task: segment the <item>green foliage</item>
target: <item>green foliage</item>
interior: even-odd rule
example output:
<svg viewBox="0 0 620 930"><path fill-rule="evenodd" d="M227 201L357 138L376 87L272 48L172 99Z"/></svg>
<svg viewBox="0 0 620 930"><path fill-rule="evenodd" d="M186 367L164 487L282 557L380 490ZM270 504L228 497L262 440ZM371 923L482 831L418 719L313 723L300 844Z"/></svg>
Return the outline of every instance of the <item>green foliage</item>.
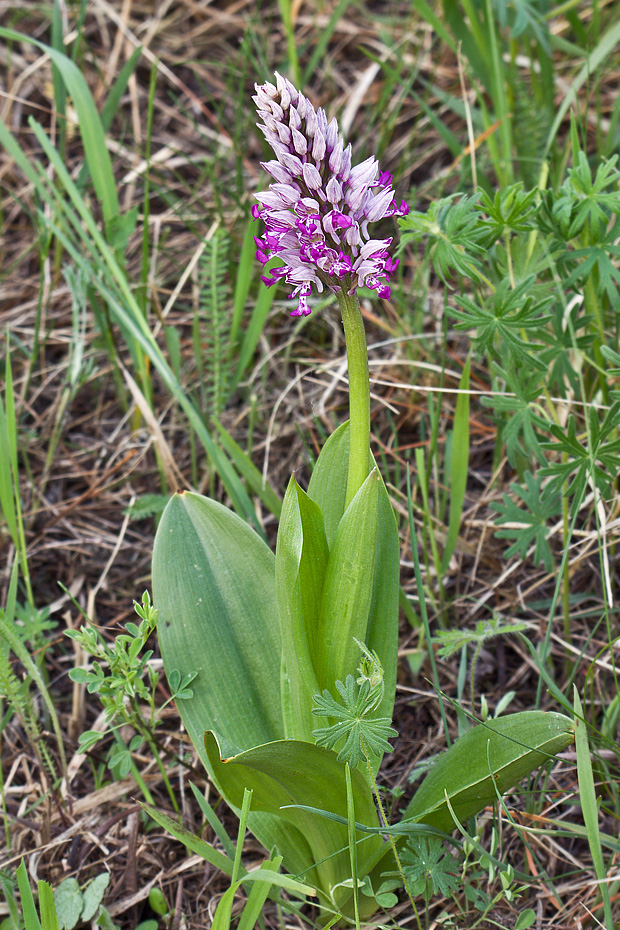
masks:
<svg viewBox="0 0 620 930"><path fill-rule="evenodd" d="M195 359L199 378L204 414L207 420L220 415L227 399L235 361L233 357L231 340L232 312L229 283L230 277L231 247L230 236L220 227L205 243L205 247L199 260L198 286L199 294L199 310L194 316L192 332Z"/></svg>
<svg viewBox="0 0 620 930"><path fill-rule="evenodd" d="M458 320L455 329L465 331L476 330L475 344L477 351L498 356L505 351L516 363L525 361L544 371L544 363L537 358L537 353L543 346L527 339L525 335L538 333L550 318L548 310L553 298L547 297L537 299L531 292L535 278L532 274L514 288L507 279L503 281L481 306L467 296L457 296L456 301L461 309L448 309L450 316Z"/></svg>
<svg viewBox="0 0 620 930"><path fill-rule="evenodd" d="M499 386L505 384L506 390L481 399L482 404L495 412L497 423L502 426L502 437L504 441L509 462L521 472L520 461L527 461L533 456L540 465L546 462L542 442L545 430L549 429L550 424L540 400L543 383L542 373L536 365L532 371L529 367L512 368L507 363L504 368L497 365L492 365L498 379L494 382Z"/></svg>
<svg viewBox="0 0 620 930"><path fill-rule="evenodd" d="M553 555L547 540L552 522L561 516L576 519L590 481L601 501L611 499L620 467L620 414L615 393L608 390L614 367L605 370L605 361L618 354L619 283L620 175L616 157L595 164L579 149L575 132L572 139L573 165L556 189L542 190L544 182L528 190L522 183L509 184L491 193L481 192L477 198L455 196L430 206L427 213L400 220L403 242L426 240L426 258L439 278L450 284L450 276L470 279L470 293L449 297L445 313L455 321L455 330L471 332L474 352L492 374L491 392L480 401L493 412L501 444L518 479L509 486L519 505L504 495L502 504L492 506L500 515L498 537L514 540L506 554L525 556L532 546L534 562L542 562L548 572L553 570ZM567 416L556 404L578 396L579 402ZM565 552L570 544L568 521L563 519L561 545ZM521 11L520 28L527 29L525 11ZM454 203L454 217L449 225L450 204Z"/></svg>
<svg viewBox="0 0 620 930"><path fill-rule="evenodd" d="M456 273L475 281L480 281L481 260L479 256L483 253L486 230L480 225L480 208L475 197L452 195L431 203L426 213L413 210L403 219L398 222L401 228L401 242L427 240L426 255L432 262L437 275L446 283L449 276Z"/></svg>
<svg viewBox="0 0 620 930"><path fill-rule="evenodd" d="M546 572L552 572L554 564L554 558L548 540L549 531L548 524L560 514L561 504L559 493L542 496L542 475L534 476L528 471L524 475L525 487L513 482L510 486L511 491L522 501L522 506L506 494L502 495L502 503L494 502L490 507L500 515L495 521L496 526L512 525L496 532L497 538L507 538L516 540L505 552L506 559L516 555L525 558L531 546L535 547L532 557L535 563L543 562Z"/></svg>
<svg viewBox="0 0 620 930"><path fill-rule="evenodd" d="M405 810L402 820L425 824L449 832L454 828L454 815L462 822L488 804L495 804L499 796L523 777L570 745L574 739L574 728L570 719L560 714L531 711L502 716L471 728L435 761L424 781Z"/></svg>
<svg viewBox="0 0 620 930"><path fill-rule="evenodd" d="M408 840L407 847L400 855L407 884L412 895L422 895L427 904L434 895L448 897L459 888L458 861L447 852L438 836L412 838Z"/></svg>
<svg viewBox="0 0 620 930"><path fill-rule="evenodd" d="M80 922L88 922L94 919L101 904L110 879L110 873L102 872L81 888L75 878L68 878L62 881L54 893L54 901L60 926L68 930L72 930Z"/></svg>
<svg viewBox="0 0 620 930"><path fill-rule="evenodd" d="M434 640L439 646L437 652L440 657L445 659L459 651L466 645L475 644L478 648L488 640L497 636L520 632L528 628L526 623L507 623L502 620L501 616L497 614L489 620L478 621L474 630L441 630L436 633Z"/></svg>
<svg viewBox="0 0 620 930"><path fill-rule="evenodd" d="M92 922L105 910L100 906L111 877L108 872L102 872L80 887L76 879L72 877L65 879L52 893L52 887L46 882L38 881L40 921L36 908L25 865L22 859L16 874L17 883L8 872L0 871L0 882L11 913L11 922L10 930L18 930L21 926L28 930L73 930L79 924ZM23 920L20 920L15 900L15 886L16 882L21 896Z"/></svg>
<svg viewBox="0 0 620 930"><path fill-rule="evenodd" d="M318 717L335 718L338 722L324 728L314 730L312 734L317 745L335 750L341 745L338 754L338 761L347 761L352 768L356 768L362 760L368 761L392 750L388 740L397 736L397 731L391 727L391 717L371 717L382 697L381 690L374 689L369 678L360 679L356 682L353 675L348 675L345 682L336 681L335 686L343 701L338 701L326 690L314 696L315 706L312 711Z"/></svg>
<svg viewBox="0 0 620 930"><path fill-rule="evenodd" d="M557 493L566 481L568 486L565 492L568 497L571 493L576 500L581 500L584 493L587 482L590 478L604 498L611 494L611 485L620 468L620 438L616 435L620 420L620 402L616 401L606 412L602 423L599 422L599 414L595 407L590 407L587 425L587 443L580 442L576 432L576 422L574 416L570 415L565 430L554 424L550 426L550 431L556 442L545 442L543 447L555 454L562 454L562 459L540 470L540 475L551 477L545 488L546 495Z"/></svg>
<svg viewBox="0 0 620 930"><path fill-rule="evenodd" d="M154 740L154 732L165 708L172 700L181 701L192 699L193 692L190 686L197 673L188 672L182 677L178 670L171 670L169 676L171 696L163 705L157 707L155 698L160 675L148 664L153 652L144 648L158 621L158 610L152 606L149 593L145 590L140 604L134 600L134 609L141 621L138 625L132 622L126 624L126 633L118 635L110 645L97 627L84 625L78 630L68 630L65 634L80 644L85 653L94 657L91 669L75 668L70 670L69 677L75 682L85 685L90 694L97 694L104 708L108 724L105 731L88 730L81 733L78 741L81 752L90 752L99 741L114 734L115 741L109 752L108 764L118 777L125 777L131 769L133 755L146 742L157 760L174 807L176 803ZM126 746L120 739L117 729L124 724L128 724L138 731ZM148 709L146 716L143 710L144 703Z"/></svg>

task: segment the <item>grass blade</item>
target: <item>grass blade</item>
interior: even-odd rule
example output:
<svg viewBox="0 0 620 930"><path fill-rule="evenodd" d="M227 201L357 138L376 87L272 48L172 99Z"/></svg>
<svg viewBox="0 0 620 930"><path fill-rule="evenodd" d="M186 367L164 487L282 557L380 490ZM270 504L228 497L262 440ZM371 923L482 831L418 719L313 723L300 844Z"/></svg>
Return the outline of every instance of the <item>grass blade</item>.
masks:
<svg viewBox="0 0 620 930"><path fill-rule="evenodd" d="M583 714L583 709L576 686L574 687L575 737L579 791L583 817L596 876L598 880L604 909L605 930L615 930L608 887L606 883L606 872L602 852L599 829L598 816L599 811L595 788L587 734L587 729Z"/></svg>
<svg viewBox="0 0 620 930"><path fill-rule="evenodd" d="M457 397L452 438L452 449L450 471L450 496L449 523L442 563L442 570L446 571L455 548L460 528L467 481L469 458L469 415L470 401L469 388L470 366L471 355L467 361L459 385L459 393Z"/></svg>
<svg viewBox="0 0 620 930"><path fill-rule="evenodd" d="M33 38L11 29L0 27L0 37L14 41L34 44L49 56L61 77L76 109L80 131L95 190L103 211L106 228L120 212L115 178L102 124L92 96L84 77L75 63L64 54Z"/></svg>

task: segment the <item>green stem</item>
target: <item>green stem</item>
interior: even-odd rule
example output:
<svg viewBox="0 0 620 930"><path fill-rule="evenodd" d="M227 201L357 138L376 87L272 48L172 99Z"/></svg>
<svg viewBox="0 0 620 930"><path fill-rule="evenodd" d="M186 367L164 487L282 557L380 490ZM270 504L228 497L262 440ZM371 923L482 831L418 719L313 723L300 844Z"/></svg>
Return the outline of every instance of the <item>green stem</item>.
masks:
<svg viewBox="0 0 620 930"><path fill-rule="evenodd" d="M364 326L359 301L355 295L350 296L343 290L337 293L341 310L347 350L349 384L350 444L346 502L347 507L368 476L369 472L370 430L370 398L368 356Z"/></svg>
<svg viewBox="0 0 620 930"><path fill-rule="evenodd" d="M388 839L402 883L411 905L418 929L421 930L421 924L418 912L405 876L395 842L392 834L388 834ZM360 739L361 746L366 760L369 776L372 786L373 791L380 815L380 820L383 827L389 827L389 823L383 805L368 753L363 739Z"/></svg>

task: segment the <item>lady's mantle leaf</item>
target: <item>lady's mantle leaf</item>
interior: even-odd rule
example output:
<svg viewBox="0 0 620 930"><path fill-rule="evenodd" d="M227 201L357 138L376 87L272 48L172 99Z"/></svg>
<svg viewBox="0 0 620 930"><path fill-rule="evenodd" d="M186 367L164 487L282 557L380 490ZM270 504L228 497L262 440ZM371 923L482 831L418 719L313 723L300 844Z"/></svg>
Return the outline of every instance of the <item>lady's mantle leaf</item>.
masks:
<svg viewBox="0 0 620 930"><path fill-rule="evenodd" d="M376 702L372 693L370 680L366 678L358 685L352 675L348 675L344 684L340 681L336 681L336 687L344 702L344 706L336 701L327 690L314 696L315 706L312 712L317 716L336 718L338 722L328 727L314 730L312 734L317 745L332 749L344 739L344 744L338 753L338 761L348 761L352 768L356 768L362 760L367 760L384 752L390 752L392 748L387 740L396 736L398 732L390 726L390 719L386 717L370 719L368 715L375 709Z"/></svg>

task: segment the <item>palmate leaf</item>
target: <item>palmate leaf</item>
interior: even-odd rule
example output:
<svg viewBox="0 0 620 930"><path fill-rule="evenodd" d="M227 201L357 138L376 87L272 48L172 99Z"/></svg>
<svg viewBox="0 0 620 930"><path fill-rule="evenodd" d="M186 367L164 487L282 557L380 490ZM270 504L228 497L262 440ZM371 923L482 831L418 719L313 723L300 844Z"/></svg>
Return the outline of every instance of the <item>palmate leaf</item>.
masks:
<svg viewBox="0 0 620 930"><path fill-rule="evenodd" d="M617 244L620 233L620 216L616 216L613 223L601 238L587 247L566 251L558 260L558 264L565 265L573 269L565 280L565 286L577 286L582 287L591 279L598 293L607 295L612 305L617 309L620 304L620 297L618 293L618 286L620 282L620 273L614 264L620 255L620 248Z"/></svg>
<svg viewBox="0 0 620 930"><path fill-rule="evenodd" d="M427 240L426 254L431 260L436 274L446 283L448 277L455 273L476 281L482 280L479 273L481 266L478 256L484 251L483 240L489 240L489 231L480 225L481 213L476 196L466 197L458 193L431 203L426 213L411 211L408 216L400 220L401 242Z"/></svg>
<svg viewBox="0 0 620 930"><path fill-rule="evenodd" d="M553 219L559 226L563 237L568 240L579 234L587 224L591 235L596 242L606 228L611 215L620 213L620 196L618 192L618 181L620 173L616 166L618 156L614 155L610 160L599 164L594 177L585 152L579 151L577 165L567 171L568 177L560 189L559 195L552 203L551 215Z"/></svg>
<svg viewBox="0 0 620 930"><path fill-rule="evenodd" d="M524 506L511 499L506 493L502 497L502 503L494 502L489 506L500 515L495 521L496 527L511 523L516 525L499 530L495 534L497 538L510 538L516 541L505 552L506 557L517 555L524 559L529 548L534 545L533 559L535 563L542 561L547 572L553 571L554 560L548 541L548 521L558 516L561 510L561 499L559 493L551 494L543 499L541 491L542 476L533 476L529 471L525 473L525 487L516 483L510 485L511 491L520 498Z"/></svg>
<svg viewBox="0 0 620 930"><path fill-rule="evenodd" d="M526 232L535 227L535 216L541 207L535 202L540 193L537 188L525 192L521 181L502 190L497 190L493 199L484 191L481 197L481 205L488 217L482 221L482 225L489 231L491 242L504 235L507 231L518 232Z"/></svg>
<svg viewBox="0 0 620 930"><path fill-rule="evenodd" d="M401 862L406 880L412 895L423 894L427 903L433 895L441 894L446 897L459 888L458 862L446 851L440 838L432 836L411 838L408 840L407 847L401 854Z"/></svg>
<svg viewBox="0 0 620 930"><path fill-rule="evenodd" d="M506 382L506 395L495 395L481 399L483 405L492 408L497 415L498 422L503 425L503 436L509 461L514 466L520 453L528 458L533 454L541 464L547 464L539 432L549 430L550 423L544 415L540 404L543 376L538 369L532 370L526 367L512 369L506 364L504 368L494 367L495 373Z"/></svg>
<svg viewBox="0 0 620 930"><path fill-rule="evenodd" d="M530 275L512 290L508 280L503 280L497 289L481 306L466 296L455 297L460 309L447 308L447 313L458 321L454 328L458 330L477 330L474 340L477 351L481 353L489 352L496 356L507 351L517 361L524 361L540 370L546 370L536 353L543 345L523 339L522 332L537 333L546 325L550 318L548 309L554 298L550 297L537 298L532 292L535 279Z"/></svg>
<svg viewBox="0 0 620 930"><path fill-rule="evenodd" d="M589 411L589 435L585 444L581 443L576 434L576 423L573 415L569 416L566 431L556 425L551 425L550 430L556 441L543 443L543 447L562 456L562 460L539 470L539 474L551 478L545 489L545 497L560 490L564 484L570 480L570 484L564 493L568 496L574 495L578 501L584 490L587 481L590 476L603 497L611 495L611 484L620 469L620 438L610 439L620 423L620 401L615 401L607 412L602 424L599 423L597 410L592 406Z"/></svg>
<svg viewBox="0 0 620 930"><path fill-rule="evenodd" d="M564 397L569 386L575 393L579 393L579 374L574 363L575 352L586 353L594 341L594 335L587 331L594 317L590 314L579 314L579 307L574 305L571 315L572 326L567 325L564 306L558 302L554 307L552 312L551 329L541 334L545 347L540 353L540 358L544 361L548 371L547 382L549 388ZM581 335L576 334L583 330Z"/></svg>
<svg viewBox="0 0 620 930"><path fill-rule="evenodd" d="M336 687L344 702L344 705L336 701L328 690L314 696L315 706L312 711L316 716L334 718L338 722L326 728L314 730L313 735L317 746L334 749L344 740L337 757L339 762L347 761L353 770L358 767L359 763L392 751L388 739L396 737L398 732L392 728L390 718L385 717L373 718L369 716L377 706L377 702L372 693L371 681L365 678L359 685L352 675L348 675L345 682L336 681Z"/></svg>

